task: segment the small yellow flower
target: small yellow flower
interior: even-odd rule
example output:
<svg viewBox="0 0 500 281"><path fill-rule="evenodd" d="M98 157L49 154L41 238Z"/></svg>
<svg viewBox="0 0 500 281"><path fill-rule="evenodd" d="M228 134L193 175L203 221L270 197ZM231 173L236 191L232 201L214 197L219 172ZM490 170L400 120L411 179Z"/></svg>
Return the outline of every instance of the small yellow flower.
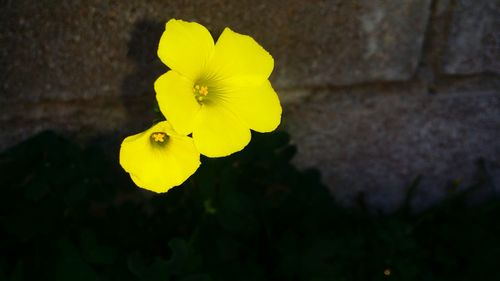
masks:
<svg viewBox="0 0 500 281"><path fill-rule="evenodd" d="M137 186L159 193L168 191L172 187L180 185L196 171L200 164L200 155L193 143L192 138L177 134L166 120L158 123L149 129L141 133L126 138L122 143L120 151L120 163L124 170L129 173L132 179Z"/></svg>
<svg viewBox="0 0 500 281"><path fill-rule="evenodd" d="M234 32L228 28L224 30L216 44L207 29L198 23L172 19L168 22L159 43L158 56L171 70L159 77L155 83L156 96L161 110L177 132L184 135L192 134L195 145L202 154L211 157L220 157L229 155L242 149L249 143L251 137L250 129L260 132L271 132L280 124L282 110L278 97L268 80L274 66L274 61L271 55L265 50L251 37Z"/></svg>

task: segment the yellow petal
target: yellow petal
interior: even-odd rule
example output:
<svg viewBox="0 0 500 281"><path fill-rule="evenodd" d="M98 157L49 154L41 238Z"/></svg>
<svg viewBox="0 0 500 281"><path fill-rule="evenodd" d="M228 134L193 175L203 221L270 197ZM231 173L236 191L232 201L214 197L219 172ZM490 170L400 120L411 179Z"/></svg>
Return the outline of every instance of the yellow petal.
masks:
<svg viewBox="0 0 500 281"><path fill-rule="evenodd" d="M193 129L193 122L200 108L199 104L196 100L193 91L193 83L186 78L174 71L169 71L157 79L154 85L157 100L161 111L178 134L187 135L191 133Z"/></svg>
<svg viewBox="0 0 500 281"><path fill-rule="evenodd" d="M251 37L237 33L226 27L216 43L213 57L208 67L205 76L210 77L215 77L219 80L234 81L245 84L253 84L257 85L268 79L274 67L274 61L271 55Z"/></svg>
<svg viewBox="0 0 500 281"><path fill-rule="evenodd" d="M249 142L251 138L250 130L246 126L236 115L220 104L214 103L213 104L203 105L196 119L193 134L193 140L200 153L209 157L219 157L226 156L243 149Z"/></svg>
<svg viewBox="0 0 500 281"><path fill-rule="evenodd" d="M199 153L195 147L192 139L188 137L176 134L167 122L163 121L155 125L146 131L126 138L122 143L120 151L120 163L124 170L129 173L132 179L139 187L160 193L168 191L172 187L180 185L196 171L200 164L199 157ZM162 132L168 135L168 139L165 139L165 144L160 144L152 142L151 135L157 132Z"/></svg>
<svg viewBox="0 0 500 281"><path fill-rule="evenodd" d="M208 30L203 26L194 22L189 22L173 19L167 22L164 32L160 40L158 50L158 56L167 66L194 81L198 78L204 67L210 58L214 48L214 42Z"/></svg>
<svg viewBox="0 0 500 281"><path fill-rule="evenodd" d="M226 107L242 119L246 123L249 128L258 132L270 132L276 129L280 123L282 110L278 96L267 79L262 85L254 87L247 87L233 90L225 95L224 96L225 98L220 100L226 105Z"/></svg>

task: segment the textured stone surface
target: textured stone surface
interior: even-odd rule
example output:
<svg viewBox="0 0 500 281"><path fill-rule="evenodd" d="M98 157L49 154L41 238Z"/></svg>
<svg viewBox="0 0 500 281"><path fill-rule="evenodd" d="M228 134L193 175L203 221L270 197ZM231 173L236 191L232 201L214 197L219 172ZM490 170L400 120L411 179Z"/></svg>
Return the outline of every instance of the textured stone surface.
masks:
<svg viewBox="0 0 500 281"><path fill-rule="evenodd" d="M500 73L500 0L458 0L455 4L451 30L448 41L448 45L444 59L444 71L448 74L468 74L486 72L493 72Z"/></svg>
<svg viewBox="0 0 500 281"><path fill-rule="evenodd" d="M274 55L276 66L271 79L284 104L283 128L291 132L300 152L295 162L301 167L317 166L323 172L324 180L339 201L352 205L360 193L365 193L367 205L391 210L400 204L407 187L418 174L425 176L415 198L415 205L425 206L443 197L448 181L457 180L464 186L472 181L477 170L474 161L481 156L485 157L499 188L500 101L498 89L499 51L498 42L499 0L360 0L264 1L240 0L151 1L57 0L37 1L17 0L0 2L0 150L45 129L50 129L84 140L106 134L105 140L118 138L144 129L155 120L153 82L166 68L156 57L157 43L168 19L175 18L197 21L207 26L217 37L226 25L239 32L251 35Z"/></svg>
<svg viewBox="0 0 500 281"><path fill-rule="evenodd" d="M42 128L69 130L78 134L83 129L84 133L97 132L104 128L126 127L131 131L140 129L149 124L154 101L153 82L166 69L156 57L156 47L166 21L172 17L198 21L218 35L226 25L242 33L251 34L276 57L276 70L272 77L276 88L292 91L297 87L346 84L376 80L407 80L415 70L428 14L429 0L381 1L224 1L102 1L98 0L82 1L20 1L4 1L0 10L0 60L2 67L0 71L0 119L7 130L0 131L0 148L25 138ZM94 99L99 106L104 103L105 107L88 109ZM97 112L92 116L85 116L90 111ZM116 117L103 119L99 117L109 115ZM144 108L143 114L136 108Z"/></svg>
<svg viewBox="0 0 500 281"><path fill-rule="evenodd" d="M29 137L41 131L50 129L66 136L80 140L85 141L104 134L117 133L130 132L139 131L141 126L145 123L144 117L148 116L150 124L153 119L145 106L149 101L140 100L137 106L125 108L122 103L118 103L114 100L104 99L91 99L93 100L71 102L65 101L48 101L31 103L27 102L16 103L7 105L0 104L2 111L0 115L0 125L2 129L0 132L0 149L3 149ZM135 118L132 116L140 116L139 120L127 120Z"/></svg>
<svg viewBox="0 0 500 281"><path fill-rule="evenodd" d="M54 97L68 99L80 97L89 98L99 95L117 95L116 90L126 75L133 71L133 54L127 53L138 44L133 39L134 32L151 42L142 46L153 50L143 49L138 59L148 59L154 70L158 71L154 49L165 21L173 17L200 21L217 35L227 25L238 31L252 35L276 56L277 65L274 77L279 86L296 86L326 84L349 84L374 80L407 80L415 71L429 11L429 0L377 1L187 1L91 1L52 1L48 3L29 1L10 1L3 7L0 31L1 39L4 45L1 52L2 61L6 62L7 74L3 87L7 94L15 98L21 96L31 100Z"/></svg>
<svg viewBox="0 0 500 281"><path fill-rule="evenodd" d="M299 151L294 163L301 167L318 167L322 173L324 182L330 187L337 200L348 205L356 203L359 195L364 192L366 203L371 209L393 210L401 204L411 183L419 175L423 176L412 203L422 208L444 197L449 190L451 181L456 181L462 189L477 180L477 160L482 157L495 168L493 174L498 186L500 180L500 92L497 82L494 87L471 91L466 85L443 90L431 96L421 86L384 88L365 87L342 90L337 92L319 91L299 106L290 107L286 113L287 126Z"/></svg>

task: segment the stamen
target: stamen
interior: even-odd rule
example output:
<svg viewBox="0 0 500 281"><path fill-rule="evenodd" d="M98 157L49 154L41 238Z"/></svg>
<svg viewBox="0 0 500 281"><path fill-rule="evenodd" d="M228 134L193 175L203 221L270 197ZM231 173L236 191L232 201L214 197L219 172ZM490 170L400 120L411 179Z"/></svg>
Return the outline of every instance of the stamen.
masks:
<svg viewBox="0 0 500 281"><path fill-rule="evenodd" d="M152 134L151 135L151 140L154 142L159 143L163 143L167 141L168 137L165 133L161 132L156 132Z"/></svg>
<svg viewBox="0 0 500 281"><path fill-rule="evenodd" d="M202 86L200 90L199 91L200 94L204 96L206 96L208 93L208 87L206 86Z"/></svg>
<svg viewBox="0 0 500 281"><path fill-rule="evenodd" d="M201 85L196 84L193 88L193 92L195 96L196 99L200 102L204 100L204 98L208 95L209 91L208 92L208 87L203 85L199 86Z"/></svg>

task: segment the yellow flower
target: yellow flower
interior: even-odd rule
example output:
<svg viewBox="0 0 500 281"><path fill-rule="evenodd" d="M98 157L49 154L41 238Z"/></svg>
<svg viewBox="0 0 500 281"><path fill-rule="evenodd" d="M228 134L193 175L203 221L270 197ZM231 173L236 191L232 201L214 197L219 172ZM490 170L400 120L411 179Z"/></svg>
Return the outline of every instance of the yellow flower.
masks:
<svg viewBox="0 0 500 281"><path fill-rule="evenodd" d="M250 129L260 132L271 132L279 125L282 111L278 97L268 80L274 66L274 61L271 55L265 50L251 37L234 32L228 28L223 31L216 44L207 29L198 23L172 19L168 22L159 43L158 56L171 70L159 77L155 83L156 96L161 110L177 132L184 135L192 134L195 145L202 154L211 157L227 156L244 148L251 139Z"/></svg>
<svg viewBox="0 0 500 281"><path fill-rule="evenodd" d="M121 145L120 154L120 163L124 170L129 173L132 179L137 186L159 193L168 191L172 187L180 185L196 171L200 164L200 155L190 137L177 134L166 120L158 123L149 129L141 133L125 138Z"/></svg>

